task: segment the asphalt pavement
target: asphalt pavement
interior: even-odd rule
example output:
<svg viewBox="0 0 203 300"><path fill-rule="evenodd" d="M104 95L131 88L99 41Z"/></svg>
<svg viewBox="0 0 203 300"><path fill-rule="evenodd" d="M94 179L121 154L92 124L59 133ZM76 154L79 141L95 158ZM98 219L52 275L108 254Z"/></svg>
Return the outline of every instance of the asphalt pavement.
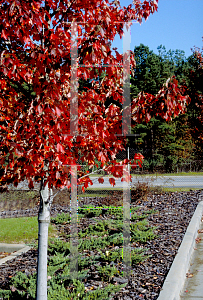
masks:
<svg viewBox="0 0 203 300"><path fill-rule="evenodd" d="M180 188L195 188L199 189L203 188L203 177L202 175L196 176L172 176L168 175L170 176L142 176L132 177L132 181L131 186L139 182L142 183L147 183L152 186L156 186ZM104 177L104 183L99 183L98 180L99 177L90 177L94 184L88 187L92 188L112 188L112 186L109 182L109 178L108 177ZM122 183L120 178L115 180L115 188L122 188L124 183L123 182Z"/></svg>
<svg viewBox="0 0 203 300"><path fill-rule="evenodd" d="M156 176L140 176L132 177L132 182L130 183L131 187L139 182L142 183L147 183L151 186L157 186L173 188L184 188L203 189L203 177L202 175L196 176L162 176L158 176L154 175ZM90 174L90 178L94 184L89 186L89 188L99 188L103 189L107 188L111 188L114 187L110 184L108 175L102 178L104 178L104 182L99 184L98 180L99 176L97 177L91 177L91 175ZM12 185L9 186L9 189L14 189L29 190L28 186L28 182L25 180L21 182L20 182L16 188ZM126 187L126 182L122 182L120 177L119 179L115 179L115 188L121 188ZM34 183L35 190L39 190L40 186L40 183Z"/></svg>

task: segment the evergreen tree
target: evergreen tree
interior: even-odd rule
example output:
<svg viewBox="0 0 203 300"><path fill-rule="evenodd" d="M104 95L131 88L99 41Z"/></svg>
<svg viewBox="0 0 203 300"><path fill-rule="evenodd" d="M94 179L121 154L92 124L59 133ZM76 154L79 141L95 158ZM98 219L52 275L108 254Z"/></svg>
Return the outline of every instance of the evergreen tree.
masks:
<svg viewBox="0 0 203 300"><path fill-rule="evenodd" d="M170 172L175 170L178 164L180 165L184 163L186 159L190 159L194 158L194 142L190 128L191 122L191 117L190 115L196 112L197 107L192 102L188 108L188 113L179 116L172 121L168 122L159 117L152 118L148 123L144 122L141 124L136 125L133 132L139 136L136 141L134 147L145 156L144 166L150 171L159 170L160 165L165 172ZM133 100L141 92L150 93L155 95L159 90L162 84L169 78L175 75L180 84L188 86L193 84L191 80L190 69L196 70L198 63L193 57L186 59L184 51L178 50L170 50L167 52L165 47L161 45L157 48L159 54L156 54L147 47L142 44L134 48L134 56L136 63L135 75L131 79L131 96ZM195 91L199 87L193 86Z"/></svg>

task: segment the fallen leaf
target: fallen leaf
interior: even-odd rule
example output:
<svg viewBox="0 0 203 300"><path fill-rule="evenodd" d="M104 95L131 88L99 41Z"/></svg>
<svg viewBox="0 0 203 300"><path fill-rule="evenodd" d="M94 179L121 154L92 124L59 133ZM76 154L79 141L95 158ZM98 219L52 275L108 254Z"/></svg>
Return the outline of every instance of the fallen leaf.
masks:
<svg viewBox="0 0 203 300"><path fill-rule="evenodd" d="M195 239L196 243L199 243L201 241L201 237L200 239L199 237Z"/></svg>
<svg viewBox="0 0 203 300"><path fill-rule="evenodd" d="M193 277L195 275L192 273L186 273L186 277L189 278Z"/></svg>

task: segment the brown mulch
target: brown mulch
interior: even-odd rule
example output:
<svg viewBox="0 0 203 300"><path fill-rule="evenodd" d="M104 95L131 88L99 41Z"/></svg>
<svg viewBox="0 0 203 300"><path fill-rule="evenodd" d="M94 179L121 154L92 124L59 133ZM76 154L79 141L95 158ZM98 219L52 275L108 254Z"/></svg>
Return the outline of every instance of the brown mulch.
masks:
<svg viewBox="0 0 203 300"><path fill-rule="evenodd" d="M172 193L148 194L147 197L136 195L132 201L132 206L140 205L140 211L152 209L158 210L158 213L149 216L148 219L151 226L157 226L155 231L158 237L141 245L140 243L135 243L134 246L138 247L142 246L148 248L147 253L152 256L145 261L133 267L133 273L126 287L111 298L117 300L122 299L126 300L137 299L148 299L153 300L157 299L165 279L180 245L189 223L200 200L200 195L203 191L191 191L189 192L176 192ZM16 274L17 271L24 271L27 275L36 273L37 257L37 251L32 249L30 251L0 266L0 288L5 289L9 288L9 279ZM84 198L80 200L79 205L90 204L97 206L103 204L108 205L110 200L112 205L121 203L121 194L115 193L109 198ZM85 283L86 287L91 286L95 287L99 285L99 281L95 277L95 269L93 265L91 270L92 274ZM54 202L51 213L54 217L59 212L68 211L68 207L63 204ZM112 279L113 283L121 284L125 282L124 278L118 276ZM116 264L114 265L122 270L122 264L118 267ZM32 213L32 209L30 209L29 213ZM13 216L11 211L9 216Z"/></svg>

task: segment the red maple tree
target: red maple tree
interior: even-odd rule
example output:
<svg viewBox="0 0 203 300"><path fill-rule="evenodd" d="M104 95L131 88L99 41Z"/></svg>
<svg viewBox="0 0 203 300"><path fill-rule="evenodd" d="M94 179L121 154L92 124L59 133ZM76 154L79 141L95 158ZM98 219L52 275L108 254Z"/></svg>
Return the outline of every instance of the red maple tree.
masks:
<svg viewBox="0 0 203 300"><path fill-rule="evenodd" d="M157 10L157 1L135 1L134 7L130 6L122 9L115 0L111 5L108 1L88 1L72 1L34 1L30 3L26 1L1 1L1 14L0 18L1 30L1 63L0 67L1 77L0 83L1 95L0 109L1 135L1 160L2 170L1 185L13 182L16 186L21 180L28 179L30 188L33 188L33 181L45 177L50 186L60 187L68 184L69 172L66 166L77 163L78 159L91 165L95 164L95 158L104 165L123 147L123 138L114 135L121 133L121 109L112 105L105 110L106 95L122 103L122 70L119 66L125 58L117 52L114 57L109 44L117 34L123 35L123 23L133 19L141 22L143 17L147 19L149 14ZM78 131L75 135L71 133L70 125L71 119L70 113L71 97L74 88L71 84L71 51L73 47L71 37L77 30L77 74L74 74L77 79L95 78L105 71L106 75L100 84L93 81L91 89L78 94L78 113L77 123ZM44 167L48 161L48 178ZM131 52L131 63L133 68L135 63ZM101 67L90 67L97 64ZM72 24L76 24L74 29Z"/></svg>
<svg viewBox="0 0 203 300"><path fill-rule="evenodd" d="M105 104L107 96L123 104L125 100L123 96L123 77L121 65L130 57L131 70L136 66L132 53L119 54L115 48L115 55L110 46L116 34L123 36L123 23L135 20L141 23L143 18L147 19L149 15L157 10L157 1L153 0L144 1L134 0L132 5L122 8L117 0L110 2L106 0L50 0L22 1L0 0L0 32L1 36L0 49L1 58L0 69L0 118L1 138L0 151L1 174L0 185L5 188L12 182L16 187L20 181L27 179L31 189L34 181L43 180L42 190L48 184L48 188L70 186L69 179L72 165L77 165L78 160L91 166L98 160L107 171L117 177L122 176L123 168L115 167L116 163L115 155L125 146L125 139L122 135L122 108L111 104L106 109ZM138 122L145 117L148 121L152 115L158 113L167 119L174 113L175 115L184 110L184 106L187 99L178 87L177 83L174 78L157 96L141 94L132 104L132 113L134 120ZM81 79L85 80L92 79L91 88L78 92L78 81ZM88 177L84 177L79 181L87 187L91 181ZM95 80L105 72L105 76L99 82ZM141 162L143 157L138 155L134 158ZM110 178L110 182L114 185L114 180ZM40 205L45 205L44 199Z"/></svg>
<svg viewBox="0 0 203 300"><path fill-rule="evenodd" d="M22 180L27 179L31 189L34 181L45 177L50 186L60 187L68 184L69 177L68 166L76 164L79 159L84 162L94 166L96 158L103 166L110 162L109 157L114 157L119 150L123 149L124 139L117 134L121 134L122 109L112 104L106 110L105 105L107 95L120 102L124 103L122 84L122 70L120 66L127 57L127 53L123 56L116 51L114 56L110 48L109 42L113 41L116 33L123 34L123 23L133 19L141 22L143 17L147 19L150 14L157 10L157 2L152 0L143 2L135 1L134 7L130 6L122 9L114 0L112 5L107 1L56 1L35 1L31 3L24 1L1 1L1 63L0 67L1 77L0 82L1 96L0 100L1 148L1 160L2 170L1 185L13 182L15 186ZM175 78L165 89L161 90L157 97L150 95L140 95L133 103L132 108L133 118L138 122L144 118L148 121L155 112L168 119L173 114L177 115L184 107L186 99L178 88ZM77 30L77 70L76 79L95 79L105 71L106 75L100 83L92 80L92 88L78 94L77 119L77 134L71 134L71 118L70 114L71 98L74 88L71 83L71 44L71 35ZM114 172L115 159L112 159L108 171ZM136 66L131 52L130 57L132 70ZM48 174L44 167L49 161ZM78 23L73 31L73 21ZM83 181L89 181L84 176ZM91 65L101 66L96 68Z"/></svg>

